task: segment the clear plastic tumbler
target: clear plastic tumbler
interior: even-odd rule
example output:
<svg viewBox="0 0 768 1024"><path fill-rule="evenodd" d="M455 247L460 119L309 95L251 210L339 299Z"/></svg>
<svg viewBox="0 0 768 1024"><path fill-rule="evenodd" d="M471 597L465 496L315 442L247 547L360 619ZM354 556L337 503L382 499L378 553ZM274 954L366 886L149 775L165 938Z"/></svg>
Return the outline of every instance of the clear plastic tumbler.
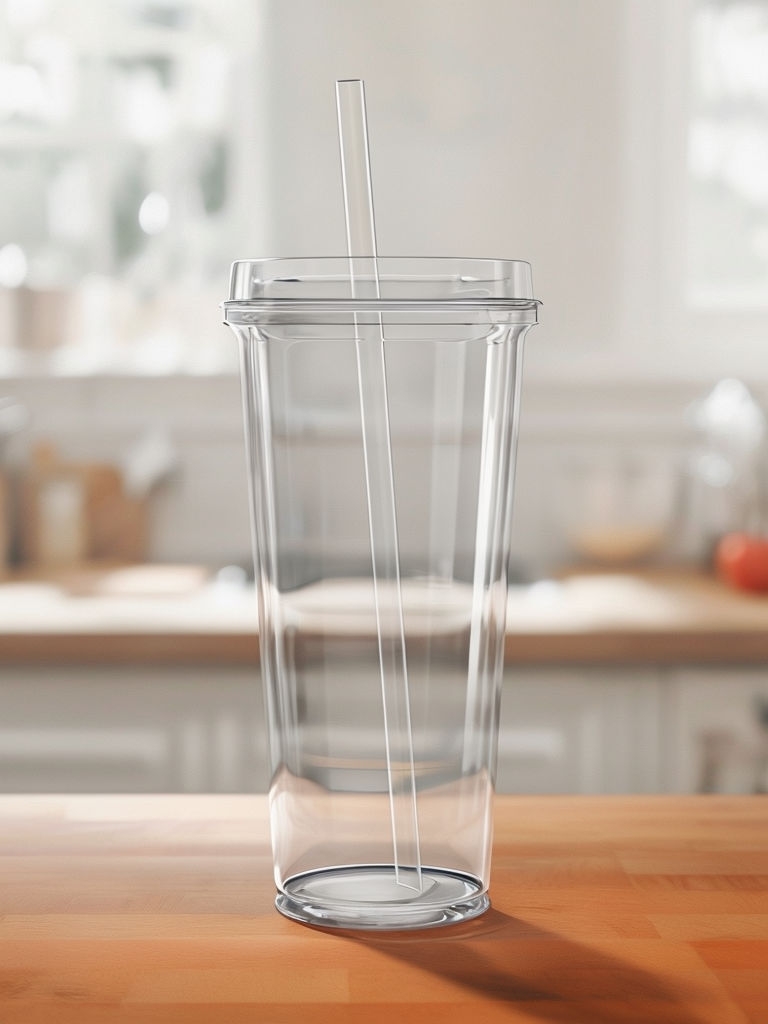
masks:
<svg viewBox="0 0 768 1024"><path fill-rule="evenodd" d="M529 264L515 260L378 258L376 289L352 285L347 258L243 260L234 264L224 320L239 337L263 679L268 717L271 827L278 909L303 922L350 928L412 929L471 918L487 909L492 837L492 811L506 611L509 540L521 370L521 341L538 317ZM384 465L365 445L366 417L378 402L386 415L389 479L371 481ZM376 499L391 494L396 546L396 575L376 541ZM385 368L384 394L365 395L382 383L361 373L360 346L379 343ZM392 674L399 643L403 677Z"/></svg>

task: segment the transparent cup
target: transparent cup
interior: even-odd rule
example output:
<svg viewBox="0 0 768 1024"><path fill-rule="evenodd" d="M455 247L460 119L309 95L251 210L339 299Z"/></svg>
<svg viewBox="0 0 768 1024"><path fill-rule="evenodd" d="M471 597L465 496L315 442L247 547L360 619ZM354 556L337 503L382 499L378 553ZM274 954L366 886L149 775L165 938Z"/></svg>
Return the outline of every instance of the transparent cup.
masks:
<svg viewBox="0 0 768 1024"><path fill-rule="evenodd" d="M505 623L509 541L523 338L538 316L527 262L463 259L378 258L378 291L366 288L356 268L354 299L347 258L238 261L233 266L225 320L239 338L262 664L269 734L271 826L278 910L303 922L350 928L412 929L468 919L487 909L492 837L492 812ZM386 407L397 545L397 579L382 565L372 534L371 490L360 391L377 384L360 373L360 338L380 338L386 369ZM404 641L408 735L397 733L386 711L386 653L399 635ZM399 800L412 803L418 846L397 844Z"/></svg>

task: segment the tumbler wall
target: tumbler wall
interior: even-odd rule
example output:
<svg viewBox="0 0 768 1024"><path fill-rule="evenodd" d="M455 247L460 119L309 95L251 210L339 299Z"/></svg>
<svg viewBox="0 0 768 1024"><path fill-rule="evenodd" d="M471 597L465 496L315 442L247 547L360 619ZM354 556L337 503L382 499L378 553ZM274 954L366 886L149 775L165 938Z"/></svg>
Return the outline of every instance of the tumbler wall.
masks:
<svg viewBox="0 0 768 1024"><path fill-rule="evenodd" d="M473 915L486 907L490 864L491 818L506 603L507 569L522 340L532 317L463 315L464 323L434 323L436 317L409 312L406 318L381 315L401 584L374 588L354 322L233 324L240 341L262 659L269 724L271 771L270 807L276 878L283 911L297 917L361 927L414 927ZM404 629L423 892L379 885L381 870L393 861L390 776L409 770L408 764L388 761L380 665L382 634L397 630L400 607Z"/></svg>

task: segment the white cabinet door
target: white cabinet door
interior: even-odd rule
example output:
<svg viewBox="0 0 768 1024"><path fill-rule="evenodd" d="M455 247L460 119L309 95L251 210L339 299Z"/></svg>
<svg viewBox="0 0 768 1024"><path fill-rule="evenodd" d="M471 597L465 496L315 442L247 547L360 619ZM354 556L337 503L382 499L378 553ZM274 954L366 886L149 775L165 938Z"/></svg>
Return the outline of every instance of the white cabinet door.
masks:
<svg viewBox="0 0 768 1024"><path fill-rule="evenodd" d="M747 792L768 788L768 671L741 668L646 670L508 667L505 673L499 739L498 792L613 792L694 791ZM172 666L154 669L96 667L57 669L4 667L0 676L0 791L189 792L265 791L267 786L266 732L259 672L254 668Z"/></svg>
<svg viewBox="0 0 768 1024"><path fill-rule="evenodd" d="M551 670L519 666L506 669L502 701L497 784L498 792L539 793L587 793L652 792L659 787L661 766L659 726L659 678L651 671L600 668Z"/></svg>
<svg viewBox="0 0 768 1024"><path fill-rule="evenodd" d="M768 791L768 670L760 669L718 667L670 671L664 688L663 727L668 757L667 788L671 791L741 793Z"/></svg>
<svg viewBox="0 0 768 1024"><path fill-rule="evenodd" d="M9 792L213 792L264 791L267 780L266 738L259 674L255 668L193 667L155 668L4 668L0 680L0 791Z"/></svg>

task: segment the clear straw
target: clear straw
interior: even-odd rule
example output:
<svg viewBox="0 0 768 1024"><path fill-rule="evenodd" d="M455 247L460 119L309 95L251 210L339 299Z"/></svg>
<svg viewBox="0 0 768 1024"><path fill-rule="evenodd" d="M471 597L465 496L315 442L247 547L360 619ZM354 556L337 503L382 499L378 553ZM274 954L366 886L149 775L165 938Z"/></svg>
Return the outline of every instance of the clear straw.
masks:
<svg viewBox="0 0 768 1024"><path fill-rule="evenodd" d="M414 761L400 571L383 328L380 316L378 325L355 324L357 364L375 607L378 641L395 878L397 883L422 891ZM361 80L336 81L337 111L351 288L353 298L380 299L380 293L364 87ZM395 628L386 627L383 611L394 602Z"/></svg>

